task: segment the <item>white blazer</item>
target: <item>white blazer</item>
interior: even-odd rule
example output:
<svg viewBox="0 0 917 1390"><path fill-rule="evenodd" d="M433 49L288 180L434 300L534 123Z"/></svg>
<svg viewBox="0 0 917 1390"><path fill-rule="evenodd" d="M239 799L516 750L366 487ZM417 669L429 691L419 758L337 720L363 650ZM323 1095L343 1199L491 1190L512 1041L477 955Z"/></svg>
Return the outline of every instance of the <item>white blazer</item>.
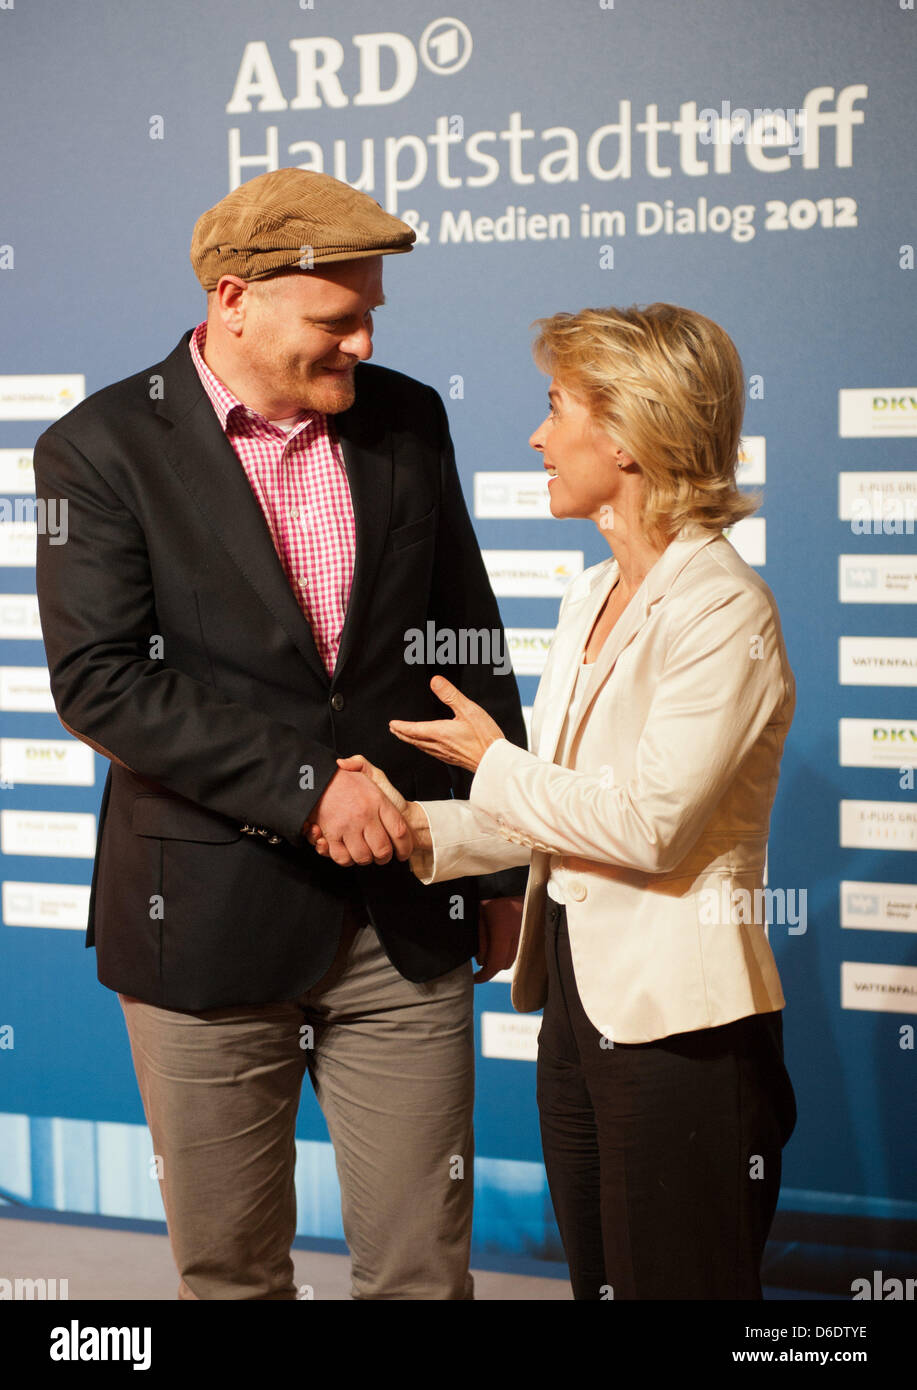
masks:
<svg viewBox="0 0 917 1390"><path fill-rule="evenodd" d="M763 873L769 824L783 746L795 708L795 682L786 654L774 596L721 533L688 523L675 536L628 603L597 656L570 740L566 767L553 762L587 636L620 570L612 558L588 569L567 587L532 713L532 753L500 739L484 753L466 800L421 802L432 827L433 850L412 854L411 867L424 884L531 863L511 999L517 1011L535 1011L546 1002L543 912L552 856L564 892L574 971L585 1014L611 1042L638 1043L782 1008L785 1001L764 925Z"/></svg>

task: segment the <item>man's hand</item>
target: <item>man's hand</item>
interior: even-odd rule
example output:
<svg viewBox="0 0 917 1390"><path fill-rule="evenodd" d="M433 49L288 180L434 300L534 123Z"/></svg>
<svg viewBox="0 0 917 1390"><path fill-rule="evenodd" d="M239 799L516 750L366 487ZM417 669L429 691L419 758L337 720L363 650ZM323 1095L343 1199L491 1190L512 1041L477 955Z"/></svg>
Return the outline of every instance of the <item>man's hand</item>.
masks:
<svg viewBox="0 0 917 1390"><path fill-rule="evenodd" d="M473 976L474 983L482 983L492 979L495 974L511 966L516 957L522 916L523 896L482 900L479 906L479 944L476 957L481 967Z"/></svg>
<svg viewBox="0 0 917 1390"><path fill-rule="evenodd" d="M319 851L326 854L342 867L389 863L394 848L400 861L408 859L414 847L413 838L403 815L393 802L370 778L359 771L341 768L334 776L303 826L302 832Z"/></svg>
<svg viewBox="0 0 917 1390"><path fill-rule="evenodd" d="M353 755L349 758L337 758L339 766L348 770L359 772L370 778L383 794L388 797L407 824L412 837L414 850L427 851L432 850L432 836L428 816L419 803L414 801L407 801L381 770L362 755ZM319 840L315 845L321 854L328 851L321 846L326 842Z"/></svg>

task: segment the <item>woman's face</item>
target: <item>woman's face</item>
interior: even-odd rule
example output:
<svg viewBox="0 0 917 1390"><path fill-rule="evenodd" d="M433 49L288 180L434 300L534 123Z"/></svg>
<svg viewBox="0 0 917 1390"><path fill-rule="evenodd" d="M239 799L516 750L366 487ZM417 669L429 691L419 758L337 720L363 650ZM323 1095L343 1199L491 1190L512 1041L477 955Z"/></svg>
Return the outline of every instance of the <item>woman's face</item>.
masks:
<svg viewBox="0 0 917 1390"><path fill-rule="evenodd" d="M541 453L549 476L548 483L551 514L557 518L589 518L602 529L611 529L614 503L621 490L623 475L617 463L634 462L616 441L594 424L586 406L553 377L548 390L550 413L529 439L530 445Z"/></svg>

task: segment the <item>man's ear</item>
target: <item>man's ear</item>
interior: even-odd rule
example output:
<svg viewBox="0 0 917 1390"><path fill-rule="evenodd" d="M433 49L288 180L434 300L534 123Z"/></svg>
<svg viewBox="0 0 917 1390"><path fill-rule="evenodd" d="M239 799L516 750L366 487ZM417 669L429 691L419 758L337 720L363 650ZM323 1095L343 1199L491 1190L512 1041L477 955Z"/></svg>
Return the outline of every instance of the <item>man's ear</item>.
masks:
<svg viewBox="0 0 917 1390"><path fill-rule="evenodd" d="M246 309L246 300L250 298L250 285L240 277L233 275L223 275L214 290L208 295L208 312L212 301L216 312L225 328L236 336L241 335Z"/></svg>

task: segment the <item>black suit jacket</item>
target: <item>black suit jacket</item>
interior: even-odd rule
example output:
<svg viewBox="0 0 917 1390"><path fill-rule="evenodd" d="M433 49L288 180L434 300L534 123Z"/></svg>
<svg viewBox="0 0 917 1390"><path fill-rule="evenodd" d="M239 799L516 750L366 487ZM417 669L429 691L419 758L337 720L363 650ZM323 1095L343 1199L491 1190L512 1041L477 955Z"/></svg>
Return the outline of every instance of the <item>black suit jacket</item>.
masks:
<svg viewBox="0 0 917 1390"><path fill-rule="evenodd" d="M392 962L410 980L432 979L468 959L476 947L478 897L524 892L527 869L424 887L403 863L345 869L318 855L300 835L304 821L336 771L336 757L362 751L410 798L466 796L471 776L419 752L390 734L387 720L441 718L447 711L428 689L435 667L405 662L405 631L410 628L503 629L462 494L443 405L435 391L399 373L362 363L356 370L356 404L335 418L353 500L356 529L355 572L336 670L330 680L284 573L256 498L198 378L189 350L189 332L164 362L93 395L42 434L34 454L37 496L67 501L67 543L38 542L37 589L54 701L69 730L113 758L102 800L86 942L96 947L99 979L110 988L163 1007L187 1010L294 998L323 976L335 954L346 901L365 902ZM491 713L511 741L526 744L516 679L483 665L438 668Z"/></svg>

